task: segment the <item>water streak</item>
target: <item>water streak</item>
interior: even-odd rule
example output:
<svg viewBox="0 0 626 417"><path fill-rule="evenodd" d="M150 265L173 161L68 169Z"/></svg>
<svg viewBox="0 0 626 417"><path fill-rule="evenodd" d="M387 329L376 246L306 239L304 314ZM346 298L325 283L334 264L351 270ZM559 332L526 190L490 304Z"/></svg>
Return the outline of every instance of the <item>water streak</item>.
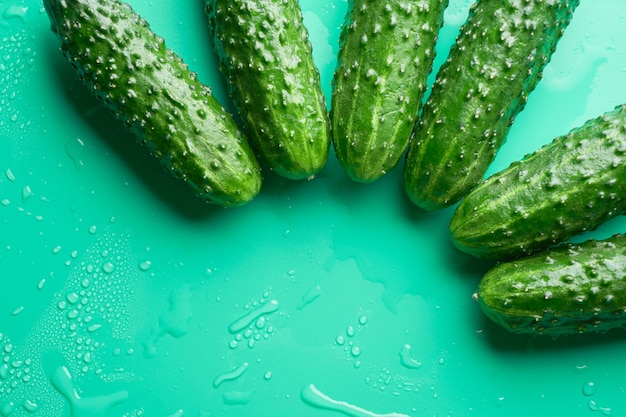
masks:
<svg viewBox="0 0 626 417"><path fill-rule="evenodd" d="M349 403L348 402L336 400L329 397L320 391L312 384L305 387L301 392L301 399L306 403L314 407L339 412L352 417L409 417L408 415L394 412L383 414L379 414Z"/></svg>

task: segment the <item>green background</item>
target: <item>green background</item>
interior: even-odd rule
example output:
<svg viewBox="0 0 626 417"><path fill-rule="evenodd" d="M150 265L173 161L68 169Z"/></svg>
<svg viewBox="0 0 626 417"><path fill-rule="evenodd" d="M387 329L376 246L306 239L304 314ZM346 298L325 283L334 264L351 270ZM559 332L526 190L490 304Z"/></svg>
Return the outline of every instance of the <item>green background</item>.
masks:
<svg viewBox="0 0 626 417"><path fill-rule="evenodd" d="M424 214L409 203L402 190L401 167L369 186L350 182L333 156L313 182L291 182L266 171L262 193L245 207L226 209L205 205L158 165L76 79L61 55L41 3L30 0L0 0L0 416L157 416L271 416L328 417L342 413L357 417L382 415L425 416L626 416L626 332L549 339L511 335L484 319L472 297L479 279L491 264L475 260L452 249L446 228L453 208ZM626 101L626 3L622 0L583 0L551 61L490 171L498 170L568 130ZM200 0L186 2L131 0L132 5L209 86L228 109L232 109L219 74ZM325 91L329 96L339 31L348 2L301 0ZM442 61L468 11L470 0L452 0L440 36L436 66ZM623 217L577 239L606 236L626 229Z"/></svg>

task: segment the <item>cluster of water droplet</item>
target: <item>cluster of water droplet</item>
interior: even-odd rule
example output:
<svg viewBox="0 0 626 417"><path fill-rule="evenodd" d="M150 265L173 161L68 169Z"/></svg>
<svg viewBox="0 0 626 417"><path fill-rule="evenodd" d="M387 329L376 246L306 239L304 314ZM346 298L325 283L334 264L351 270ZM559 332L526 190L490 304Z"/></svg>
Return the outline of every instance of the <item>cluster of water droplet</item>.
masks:
<svg viewBox="0 0 626 417"><path fill-rule="evenodd" d="M89 373L105 380L110 380L104 361L107 344L130 337L134 311L130 307L135 305L134 294L138 284L138 274L141 269L133 260L126 237L109 232L98 237L97 241L87 249L79 261L79 251L71 250L65 264L72 267L64 287L53 296L48 307L22 343L18 347L10 343L7 337L0 334L0 393L8 399L4 403L0 400L0 415L5 417L19 413L40 411L45 413L62 406L58 397L53 396L50 382L44 372L44 362L47 369L64 368L67 374L81 377ZM63 247L58 245L51 248L54 256L64 252ZM39 292L44 290L45 279L41 279L37 285ZM89 233L96 234L96 227L91 227ZM58 353L50 356L51 350Z"/></svg>
<svg viewBox="0 0 626 417"><path fill-rule="evenodd" d="M277 312L279 308L278 301L270 298L270 291L265 291L261 298L245 305L244 307L245 313L231 323L228 329L233 336L229 344L230 349L235 349L242 344L252 349L259 341L268 339L274 335L275 329L271 324L271 314Z"/></svg>
<svg viewBox="0 0 626 417"><path fill-rule="evenodd" d="M19 29L10 34L3 36L0 42L0 132L14 131L13 126L23 129L31 122L22 120L22 116L18 109L21 96L19 87L24 81L28 72L32 69L36 54L30 42L34 38L23 29ZM18 22L23 22L27 11L27 7L17 6L8 6L1 15L7 23Z"/></svg>
<svg viewBox="0 0 626 417"><path fill-rule="evenodd" d="M361 366L361 361L358 359L362 353L361 348L354 339L358 331L362 330L368 324L368 319L366 315L360 315L357 326L349 325L346 328L344 333L338 335L335 339L335 346L341 347L346 356L345 356L347 360L354 360L354 367L357 368Z"/></svg>

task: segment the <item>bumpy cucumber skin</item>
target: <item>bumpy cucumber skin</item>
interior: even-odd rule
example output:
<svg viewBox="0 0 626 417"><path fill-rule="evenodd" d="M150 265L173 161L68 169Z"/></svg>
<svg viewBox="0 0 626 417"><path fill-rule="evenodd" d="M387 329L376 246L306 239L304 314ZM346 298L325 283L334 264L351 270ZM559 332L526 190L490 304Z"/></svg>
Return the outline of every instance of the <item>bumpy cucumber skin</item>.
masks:
<svg viewBox="0 0 626 417"><path fill-rule="evenodd" d="M594 229L606 221L626 211L626 112L626 105L621 105L576 128L485 180L463 199L452 215L449 228L454 245L462 251L480 258L511 258L559 243L585 231Z"/></svg>
<svg viewBox="0 0 626 417"><path fill-rule="evenodd" d="M578 4L578 0L480 0L472 6L468 20L463 26L447 60L440 69L409 146L404 173L405 190L411 201L424 210L438 210L456 203L480 182L504 141L516 115L524 108L529 95L541 78L543 69L549 61Z"/></svg>
<svg viewBox="0 0 626 417"><path fill-rule="evenodd" d="M311 43L308 38L308 32L304 25L300 6L297 0L206 0L205 9L216 52L220 59L220 70L226 79L230 94L243 120L245 130L262 158L273 171L286 178L298 180L312 177L323 168L327 160L330 144L330 125L325 98L321 86L319 71L313 60Z"/></svg>
<svg viewBox="0 0 626 417"><path fill-rule="evenodd" d="M200 197L211 203L226 206L239 206L252 200L260 190L261 182L260 167L249 145L233 119L216 100L207 86L199 82L196 76L173 51L167 49L163 40L152 32L147 22L127 4L114 0L45 0L44 5L51 22L51 27L61 40L63 53L80 78L91 90L161 162L169 171L189 184Z"/></svg>
<svg viewBox="0 0 626 417"><path fill-rule="evenodd" d="M435 45L439 30L443 23L443 13L448 4L447 0L418 0L404 1L350 0L341 34L337 68L334 75L331 108L331 121L335 153L349 177L358 182L372 182L393 169L404 154L426 90L426 80L431 71L435 55Z"/></svg>
<svg viewBox="0 0 626 417"><path fill-rule="evenodd" d="M587 332L604 332L614 328L626 327L626 236L618 234L604 240L589 240L580 244L565 244L516 260L499 263L485 274L479 284L476 297L483 312L496 323L514 333L535 334L554 336Z"/></svg>

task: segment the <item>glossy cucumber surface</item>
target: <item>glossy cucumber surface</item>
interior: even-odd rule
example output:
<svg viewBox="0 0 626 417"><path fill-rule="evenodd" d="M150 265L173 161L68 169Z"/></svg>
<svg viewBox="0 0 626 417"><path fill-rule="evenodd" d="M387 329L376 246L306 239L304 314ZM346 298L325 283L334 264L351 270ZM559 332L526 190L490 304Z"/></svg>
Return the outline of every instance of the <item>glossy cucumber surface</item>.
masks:
<svg viewBox="0 0 626 417"><path fill-rule="evenodd" d="M436 210L455 204L480 182L504 141L516 115L525 107L528 97L541 78L543 69L549 61L578 4L579 0L479 0L472 7L468 18L451 50L448 58L438 71L431 93L425 105L408 150L404 174L405 189L409 199L423 210Z"/></svg>
<svg viewBox="0 0 626 417"><path fill-rule="evenodd" d="M450 221L450 230L453 242L459 250L480 258L512 258L565 241L585 231L594 229L606 221L626 211L626 105L622 105L595 118L559 137L543 147L485 180L464 198L456 209Z"/></svg>
<svg viewBox="0 0 626 417"><path fill-rule="evenodd" d="M220 60L220 70L226 79L229 91L243 120L245 131L268 167L281 176L292 179L309 179L323 168L327 160L330 144L330 126L325 98L322 90L319 72L314 62L307 29L304 25L298 0L206 0L205 8L215 49Z"/></svg>
<svg viewBox="0 0 626 417"><path fill-rule="evenodd" d="M554 336L586 332L602 332L626 326L626 236L619 234L605 240L589 240L578 245L567 244L523 258L498 264L484 275L478 287L477 299L482 310L490 319L511 332L549 335Z"/></svg>
<svg viewBox="0 0 626 417"><path fill-rule="evenodd" d="M258 163L247 142L232 118L214 97L209 87L201 83L177 54L167 48L162 38L153 33L148 23L127 4L116 0L45 0L44 5L51 22L51 28L60 38L62 51L79 77L91 90L160 161L167 169L190 185L199 196L212 203L227 206L237 206L248 202L256 196L261 186L261 177Z"/></svg>
<svg viewBox="0 0 626 417"><path fill-rule="evenodd" d="M360 182L374 181L395 167L405 151L426 90L426 80L432 69L438 32L443 23L443 13L448 4L447 0L378 1L374 0L350 0L341 34L338 61L333 80L331 115L334 148L338 158L349 177Z"/></svg>

